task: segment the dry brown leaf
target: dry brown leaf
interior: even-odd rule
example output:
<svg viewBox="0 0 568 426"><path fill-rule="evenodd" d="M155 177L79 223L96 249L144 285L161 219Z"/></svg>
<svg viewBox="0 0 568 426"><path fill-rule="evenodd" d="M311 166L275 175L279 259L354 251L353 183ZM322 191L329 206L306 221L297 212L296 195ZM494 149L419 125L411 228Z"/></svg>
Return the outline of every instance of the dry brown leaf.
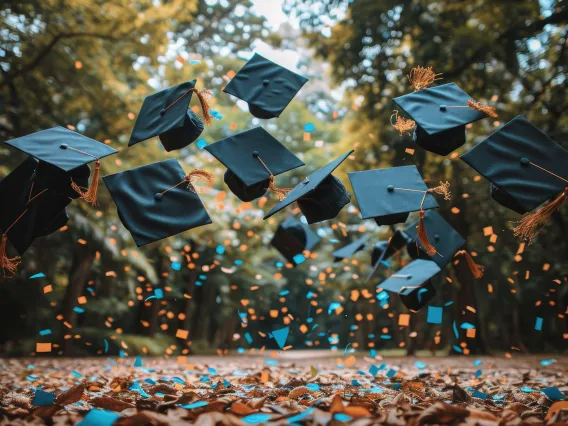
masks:
<svg viewBox="0 0 568 426"><path fill-rule="evenodd" d="M251 399L247 404L247 405L254 409L258 409L262 408L268 398L268 396L264 396L266 397Z"/></svg>
<svg viewBox="0 0 568 426"><path fill-rule="evenodd" d="M157 393L162 393L166 395L176 395L178 391L174 388L170 386L163 384L159 384L151 387L148 391L149 394L154 395Z"/></svg>
<svg viewBox="0 0 568 426"><path fill-rule="evenodd" d="M430 424L440 424L448 423L466 418L469 414L468 410L462 407L439 402L427 408L419 415L417 420L419 425Z"/></svg>
<svg viewBox="0 0 568 426"><path fill-rule="evenodd" d="M55 403L63 406L77 402L81 399L84 393L85 388L83 384L79 384L72 387L66 391L58 395L55 400Z"/></svg>
<svg viewBox="0 0 568 426"><path fill-rule="evenodd" d="M336 394L332 397L331 401L329 411L332 415L336 413L343 413L344 407L342 401L341 395L340 394Z"/></svg>
<svg viewBox="0 0 568 426"><path fill-rule="evenodd" d="M366 408L362 406L348 406L344 408L344 413L354 418L364 417L368 417L372 415L370 411Z"/></svg>
<svg viewBox="0 0 568 426"><path fill-rule="evenodd" d="M310 392L308 388L304 386L300 386L302 387L298 387L290 391L288 398L292 399L296 399L304 395L305 394Z"/></svg>
<svg viewBox="0 0 568 426"><path fill-rule="evenodd" d="M258 410L252 408L240 402L236 402L231 405L229 411L235 414L243 416L248 415L254 413L256 413Z"/></svg>
<svg viewBox="0 0 568 426"><path fill-rule="evenodd" d="M119 412L129 408L135 408L135 405L110 397L99 397L93 399L89 401L93 406L99 408Z"/></svg>

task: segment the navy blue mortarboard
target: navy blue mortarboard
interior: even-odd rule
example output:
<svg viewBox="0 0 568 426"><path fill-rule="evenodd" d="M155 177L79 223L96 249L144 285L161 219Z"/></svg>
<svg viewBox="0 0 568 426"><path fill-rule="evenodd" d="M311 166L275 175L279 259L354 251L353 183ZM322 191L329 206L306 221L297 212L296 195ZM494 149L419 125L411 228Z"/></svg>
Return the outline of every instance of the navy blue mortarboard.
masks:
<svg viewBox="0 0 568 426"><path fill-rule="evenodd" d="M47 164L41 164L38 171L38 183L51 187L68 196L73 198L73 191L90 203L95 204L97 195L100 160L105 157L117 153L116 149L63 127L55 127L25 136L7 141L7 144ZM95 170L88 190L85 186L88 181L88 164L96 160Z"/></svg>
<svg viewBox="0 0 568 426"><path fill-rule="evenodd" d="M371 264L374 265L380 260L386 260L407 246L410 241L410 237L401 230L396 230L392 236L388 241L380 241L376 243L373 249L371 256Z"/></svg>
<svg viewBox="0 0 568 426"><path fill-rule="evenodd" d="M251 114L262 119L267 119L278 117L302 87L308 80L304 77L293 72L257 54L256 54L243 66L224 89L225 92L238 98L248 103Z"/></svg>
<svg viewBox="0 0 568 426"><path fill-rule="evenodd" d="M197 140L204 128L204 123L189 107L193 92L197 95L201 104L205 123L209 124L211 120L208 101L212 94L208 90L199 91L195 89L196 79L158 92L145 98L127 146L132 146L138 143L149 139L158 136L166 151L178 150L185 147Z"/></svg>
<svg viewBox="0 0 568 426"><path fill-rule="evenodd" d="M272 190L282 199L286 192L282 189L274 186L274 176L304 165L305 164L262 127L258 127L253 129L242 132L206 146L204 149L208 151L228 168L223 178L231 190L241 201L251 201L264 195L268 189Z"/></svg>
<svg viewBox="0 0 568 426"><path fill-rule="evenodd" d="M465 143L465 125L489 116L495 117L497 116L492 108L473 101L471 97L454 83L449 83L442 85L420 90L393 99L397 106L412 118L416 124L414 131L413 138L418 145L427 150L442 155L447 155ZM393 116L399 121L398 113L394 112ZM400 129L401 133L410 129ZM396 123L392 125L398 129Z"/></svg>
<svg viewBox="0 0 568 426"><path fill-rule="evenodd" d="M310 251L316 246L320 239L318 235L313 232L310 227L304 224L300 221L292 217L284 221L279 225L275 234L270 244L277 249L291 264L296 265L301 263L306 259L303 255L303 251Z"/></svg>
<svg viewBox="0 0 568 426"><path fill-rule="evenodd" d="M369 235L366 235L348 244L333 252L334 259L335 263L344 259L348 259L353 256L357 252L362 250L365 248L366 244L370 237Z"/></svg>
<svg viewBox="0 0 568 426"><path fill-rule="evenodd" d="M341 181L332 175L333 171L355 150L351 150L309 175L291 191L287 194L285 199L281 201L266 214L264 218L265 220L294 202L297 201L300 209L306 218L308 223L311 224L334 218L341 210L344 206L350 202L351 196L347 191Z"/></svg>
<svg viewBox="0 0 568 426"><path fill-rule="evenodd" d="M119 217L125 228L129 230L138 247L142 246L212 222L197 193L197 188L193 186L196 178L204 178L212 185L212 177L204 171L195 170L186 175L178 161L172 159L154 163L103 177L104 182L117 206Z"/></svg>
<svg viewBox="0 0 568 426"><path fill-rule="evenodd" d="M530 242L551 214L558 209L568 196L568 151L563 148L521 116L517 116L469 151L460 158L491 182L491 193L493 198L502 205L519 213L523 214L533 210L546 201L556 197L554 201L522 219L514 230L516 235Z"/></svg>
<svg viewBox="0 0 568 426"><path fill-rule="evenodd" d="M444 184L431 190L425 184L416 166L396 167L348 173L361 213L363 219L374 218L378 225L392 225L405 222L411 212L430 209L440 207L435 199L430 192L443 193L449 200L449 183Z"/></svg>
<svg viewBox="0 0 568 426"><path fill-rule="evenodd" d="M390 292L396 293L401 296L401 300L405 306L414 311L418 310L428 303L435 294L435 292L430 280L442 270L434 261L418 259L413 261L400 270L393 274L380 284L377 287Z"/></svg>

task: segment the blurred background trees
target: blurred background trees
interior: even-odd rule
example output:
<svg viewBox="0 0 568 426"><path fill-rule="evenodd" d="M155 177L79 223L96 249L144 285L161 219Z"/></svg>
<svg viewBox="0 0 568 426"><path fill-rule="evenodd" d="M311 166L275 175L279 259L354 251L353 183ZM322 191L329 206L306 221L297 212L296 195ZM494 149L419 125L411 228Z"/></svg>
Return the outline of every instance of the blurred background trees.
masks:
<svg viewBox="0 0 568 426"><path fill-rule="evenodd" d="M186 170L203 167L218 176L214 190L201 196L214 223L139 249L119 221L113 203L103 184L96 210L77 200L68 209L71 218L66 228L35 242L25 255L17 277L0 283L1 350L10 356L33 353L36 342L54 342L54 353L74 355L108 353L185 354L223 349L277 347L267 333L286 324L292 328L288 342L296 348L306 347L371 349L436 350L460 346L466 352L563 350L567 345L568 226L565 207L530 246L522 247L507 230L517 215L499 206L489 197L488 184L458 159L459 155L516 115L523 115L565 147L568 130L566 91L566 54L568 13L565 1L452 1L284 0L285 10L303 31L283 23L277 31L255 12L252 1L216 0L94 2L71 0L57 1L4 2L0 8L2 22L0 60L0 135L6 140L60 124L122 150L101 164L104 175L168 158L178 158ZM277 179L280 186L295 186L304 176L352 147L356 152L335 174L348 186L347 171L414 164L432 181L451 180L453 198L442 205L440 213L468 240L468 249L477 253L476 261L487 266L485 277L471 282L449 266L434 281L438 294L431 304L444 307L444 324L426 324L426 309L412 314L392 295L387 304L377 299L376 286L389 272L382 267L373 282L363 283L370 270L370 245L351 259L335 264L330 252L370 232L372 242L389 238L391 230L360 219L354 202L335 219L313 226L323 240L303 264L293 268L268 244L278 223L291 213L301 217L296 208L263 222L263 213L275 203L273 196L242 204L222 183L223 167L199 147L261 124L307 164ZM496 105L501 117L495 121L483 120L468 128L468 144L447 158L427 153L389 127L393 97L410 91L405 76L414 65L431 66L477 99ZM125 150L135 118L145 95L193 78L216 94L214 108L223 117L205 130L200 141L178 152L165 153L156 138ZM311 80L279 119L266 121L256 119L221 90L261 41L276 51L274 61L287 49L299 52L299 70ZM0 176L6 175L24 158L18 153L0 146ZM473 338L458 326L466 320L477 327ZM388 265L394 271L409 259L405 257ZM543 331L534 330L535 317L543 318ZM400 315L410 314L410 325L401 325ZM484 228L491 225L495 237L484 236ZM38 336L43 329L52 329L52 335ZM306 133L304 125L313 123L315 130ZM29 279L41 271L45 278Z"/></svg>

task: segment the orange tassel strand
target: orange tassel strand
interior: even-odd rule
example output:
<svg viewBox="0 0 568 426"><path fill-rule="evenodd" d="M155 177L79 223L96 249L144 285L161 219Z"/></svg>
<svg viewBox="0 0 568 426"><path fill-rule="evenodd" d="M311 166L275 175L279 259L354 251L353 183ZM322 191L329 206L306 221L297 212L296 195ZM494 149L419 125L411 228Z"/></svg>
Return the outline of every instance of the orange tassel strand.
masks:
<svg viewBox="0 0 568 426"><path fill-rule="evenodd" d="M199 91L194 88L190 90L195 92L200 102L203 114L203 119L206 124L211 124L212 120L212 117L210 113L210 106L209 102L213 96L211 91L206 89Z"/></svg>
<svg viewBox="0 0 568 426"><path fill-rule="evenodd" d="M426 230L424 221L424 217L425 211L421 209L420 214L419 224L417 227L417 236L419 241L423 248L429 256L433 256L438 253L436 249L429 241L428 236Z"/></svg>
<svg viewBox="0 0 568 426"><path fill-rule="evenodd" d="M487 105L482 104L471 99L467 102L469 108L471 108L480 111L491 117L496 118L499 116L496 112L495 108Z"/></svg>
<svg viewBox="0 0 568 426"><path fill-rule="evenodd" d="M204 170L198 169L194 169L185 176L184 180L188 182L187 188L191 190L192 192L201 193L207 192L213 186L214 182L214 175L211 173ZM195 187L194 184L199 180L207 182L205 187Z"/></svg>
<svg viewBox="0 0 568 426"><path fill-rule="evenodd" d="M447 180L445 183L440 181L440 185L436 187L432 188L431 188L426 192L434 192L441 195L444 195L444 200L448 201L451 199L450 184Z"/></svg>
<svg viewBox="0 0 568 426"><path fill-rule="evenodd" d="M441 75L441 73L437 74L433 72L432 67L425 68L421 66L417 66L411 70L407 77L411 85L414 87L415 91L421 90L431 85L435 81L442 79L443 78L436 78Z"/></svg>
<svg viewBox="0 0 568 426"><path fill-rule="evenodd" d="M97 206L97 198L99 182L100 166L100 161L97 159L94 172L91 181L90 185L87 191L77 185L75 182L71 181L71 185L72 189L76 191L80 196L82 198L93 206Z"/></svg>
<svg viewBox="0 0 568 426"><path fill-rule="evenodd" d="M278 198L280 201L284 200L287 194L291 191L292 191L292 188L279 188L274 185L274 177L272 174L270 177L270 181L268 189L276 194Z"/></svg>
<svg viewBox="0 0 568 426"><path fill-rule="evenodd" d="M416 124L414 120L408 119L403 118L405 117L400 117L396 109L391 116L390 120L392 127L399 131L401 136L406 133L410 136L410 131L413 130ZM394 122L392 121L394 117Z"/></svg>
<svg viewBox="0 0 568 426"><path fill-rule="evenodd" d="M479 279L483 277L484 270L485 268L483 265L477 264L474 261L471 255L465 250L461 250L456 253L455 257L459 256L463 256L465 259L467 263L468 267L472 274L472 275L475 279Z"/></svg>
<svg viewBox="0 0 568 426"><path fill-rule="evenodd" d="M21 258L18 256L11 258L7 256L6 248L7 242L7 235L4 233L1 238L0 247L0 267L2 271L3 278L6 278L6 273L7 271L10 275L14 275L20 263Z"/></svg>
<svg viewBox="0 0 568 426"><path fill-rule="evenodd" d="M514 235L531 244L534 239L537 235L540 229L555 211L557 211L568 197L568 187L566 187L562 193L554 200L547 205L524 217L518 222L518 225L512 228Z"/></svg>

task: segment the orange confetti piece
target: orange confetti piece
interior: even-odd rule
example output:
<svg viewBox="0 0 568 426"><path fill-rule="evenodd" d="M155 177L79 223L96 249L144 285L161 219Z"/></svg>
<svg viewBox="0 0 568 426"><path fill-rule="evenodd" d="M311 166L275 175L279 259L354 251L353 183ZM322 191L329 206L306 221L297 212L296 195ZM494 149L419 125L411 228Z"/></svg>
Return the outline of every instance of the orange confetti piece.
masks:
<svg viewBox="0 0 568 426"><path fill-rule="evenodd" d="M415 151L415 149L410 148L406 148L405 150L405 154L406 153L410 155L414 155Z"/></svg>
<svg viewBox="0 0 568 426"><path fill-rule="evenodd" d="M487 226L489 227L484 227L483 230L484 236L489 236L493 235L493 227L491 226Z"/></svg>
<svg viewBox="0 0 568 426"><path fill-rule="evenodd" d="M52 344L50 343L36 343L36 352L39 353L47 353L51 352L52 348Z"/></svg>
<svg viewBox="0 0 568 426"><path fill-rule="evenodd" d="M188 338L188 330L178 329L176 332L176 337L184 340Z"/></svg>
<svg viewBox="0 0 568 426"><path fill-rule="evenodd" d="M53 291L52 285L45 285L47 286L43 287L43 292L44 294L49 293Z"/></svg>
<svg viewBox="0 0 568 426"><path fill-rule="evenodd" d="M408 314L401 314L399 315L398 324L400 326L408 326L410 322L410 315Z"/></svg>

